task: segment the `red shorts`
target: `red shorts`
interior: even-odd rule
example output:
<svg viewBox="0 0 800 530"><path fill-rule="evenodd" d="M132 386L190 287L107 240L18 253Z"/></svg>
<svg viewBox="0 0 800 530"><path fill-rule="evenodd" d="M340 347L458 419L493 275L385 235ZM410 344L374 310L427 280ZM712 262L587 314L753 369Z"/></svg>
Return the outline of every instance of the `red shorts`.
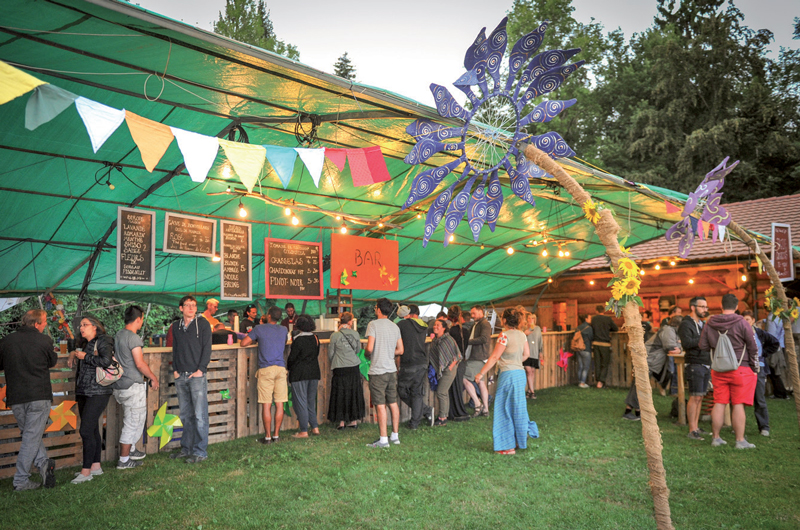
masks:
<svg viewBox="0 0 800 530"><path fill-rule="evenodd" d="M734 371L722 373L711 370L711 378L713 386L714 404L743 404L747 406L753 406L754 394L757 382L757 374L753 372L751 368L747 366Z"/></svg>

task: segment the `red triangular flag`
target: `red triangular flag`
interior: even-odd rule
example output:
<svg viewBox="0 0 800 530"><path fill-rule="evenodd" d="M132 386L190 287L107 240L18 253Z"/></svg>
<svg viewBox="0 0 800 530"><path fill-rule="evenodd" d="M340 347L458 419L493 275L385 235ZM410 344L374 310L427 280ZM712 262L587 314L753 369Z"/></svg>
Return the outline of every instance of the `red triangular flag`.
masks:
<svg viewBox="0 0 800 530"><path fill-rule="evenodd" d="M347 149L347 158L349 163L352 180L354 186L361 186L373 183L370 168L368 164L364 149Z"/></svg>
<svg viewBox="0 0 800 530"><path fill-rule="evenodd" d="M363 150L365 154L371 174L371 183L375 183L388 181L392 178L389 173L381 150L379 146L373 146ZM355 184L359 186L364 184Z"/></svg>
<svg viewBox="0 0 800 530"><path fill-rule="evenodd" d="M343 149L333 148L325 148L325 156L335 164L339 171L343 171L345 167L346 160L347 154L347 150Z"/></svg>
<svg viewBox="0 0 800 530"><path fill-rule="evenodd" d="M669 214L679 213L682 210L669 202L665 200L664 203L665 203L666 213Z"/></svg>

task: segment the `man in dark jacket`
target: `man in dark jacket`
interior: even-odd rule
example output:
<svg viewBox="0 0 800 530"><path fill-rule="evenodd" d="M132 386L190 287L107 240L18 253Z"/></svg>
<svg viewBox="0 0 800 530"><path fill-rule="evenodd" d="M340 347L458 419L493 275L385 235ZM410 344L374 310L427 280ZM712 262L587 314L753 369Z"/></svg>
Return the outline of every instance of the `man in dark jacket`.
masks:
<svg viewBox="0 0 800 530"><path fill-rule="evenodd" d="M397 388L398 396L411 410L411 418L408 424L409 429L417 429L423 415L423 410L429 421L433 416L431 408L424 405L424 393L429 361L426 342L428 328L419 317L419 309L417 305L411 304L407 306L401 306L397 314L403 319L397 323L404 349L404 354L399 357L399 368Z"/></svg>
<svg viewBox="0 0 800 530"><path fill-rule="evenodd" d="M710 377L710 356L708 350L700 350L699 345L700 337L704 324L703 319L708 316L708 306L704 297L700 296L690 299L690 314L683 318L677 332L685 355L685 377L688 383L689 396L687 407L687 420L689 427L688 438L695 440L703 440L698 424L700 415L703 396L706 394Z"/></svg>
<svg viewBox="0 0 800 530"><path fill-rule="evenodd" d="M618 331L618 327L613 321L610 316L604 315L605 309L603 305L596 305L596 314L591 319L591 324L593 331L593 346L595 361L595 366L597 385L598 389L604 387L608 372L611 356L611 338L610 333Z"/></svg>
<svg viewBox="0 0 800 530"><path fill-rule="evenodd" d="M55 460L49 459L42 438L51 408L52 394L50 371L57 361L53 340L42 333L47 326L46 312L42 310L30 310L23 316L21 328L0 341L0 371L5 371L6 385L6 403L12 410L20 431L21 444L17 458L13 486L15 491L33 490L42 485L29 479L32 465L36 465L42 475L45 488L52 488L55 484Z"/></svg>
<svg viewBox="0 0 800 530"><path fill-rule="evenodd" d="M765 393L767 376L770 370L766 359L779 350L780 344L777 338L763 330L759 328L755 327L755 318L752 311L747 310L742 312L742 316L745 320L752 328L755 333L756 344L759 349L759 355L758 357L760 369L757 375L757 382L754 397L754 413L759 432L763 436L768 437L770 433L769 416Z"/></svg>
<svg viewBox="0 0 800 530"><path fill-rule="evenodd" d="M701 333L699 350L713 350L717 348L720 332L726 333L733 347L737 360L741 359L737 370L726 372L718 372L712 368L711 378L714 389L714 405L712 413L713 448L728 443L720 438L720 431L723 424L726 405L731 403L731 420L735 435L737 449L753 449L755 445L748 443L744 437L746 417L744 407L753 405L758 369L758 350L752 329L740 315L735 314L739 301L734 294L725 294L722 299L723 314L710 317Z"/></svg>
<svg viewBox="0 0 800 530"><path fill-rule="evenodd" d="M485 317L485 310L483 306L478 305L472 307L470 311L472 317L475 322L470 332L467 350L464 357L468 360L464 376L464 384L470 397L476 405L475 416L489 416L489 393L485 378L481 378L478 386L481 396L479 401L474 388L475 375L481 370L491 354L491 342L492 326Z"/></svg>
<svg viewBox="0 0 800 530"><path fill-rule="evenodd" d="M207 368L211 356L212 334L210 323L204 318L197 318L197 300L191 296L184 296L180 301L179 307L183 317L172 325L173 337L173 366L176 389L179 401L179 414L183 427L180 452L171 454L171 458L186 458L186 462L193 464L207 459L207 451L209 428Z"/></svg>

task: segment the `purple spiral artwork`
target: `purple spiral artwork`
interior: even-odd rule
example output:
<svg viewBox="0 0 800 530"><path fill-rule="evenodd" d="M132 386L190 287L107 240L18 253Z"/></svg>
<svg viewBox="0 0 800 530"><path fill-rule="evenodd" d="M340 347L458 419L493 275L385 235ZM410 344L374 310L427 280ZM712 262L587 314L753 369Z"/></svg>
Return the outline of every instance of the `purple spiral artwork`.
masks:
<svg viewBox="0 0 800 530"><path fill-rule="evenodd" d="M697 209L701 207L700 220L715 225L727 226L731 220L731 215L720 203L722 195L721 190L724 184L724 178L739 164L738 160L727 166L730 157L726 157L721 163L707 174L704 179L694 192L690 193L681 214L683 218L672 226L665 235L667 241L679 240L679 257L686 258L690 253L694 242L697 229L697 221L691 217Z"/></svg>
<svg viewBox="0 0 800 530"><path fill-rule="evenodd" d="M529 141L554 158L569 157L575 154L560 135L552 131L532 138L524 129L528 124L548 122L576 103L576 99L543 101L526 110L533 101L559 88L570 75L583 65L584 61L566 64L581 49L553 50L537 53L546 33L548 20L514 43L508 58L507 78L501 80L502 64L508 44L506 28L507 17L487 36L484 27L465 53L464 64L466 72L452 84L467 95L470 109L460 105L446 87L434 83L430 85L438 114L444 118L462 120L463 126L449 127L421 119L409 124L405 131L417 142L404 160L411 165L422 164L441 152L457 157L441 166L424 170L414 178L404 209L430 196L450 174L463 165L460 176L435 198L426 216L423 246L427 244L440 222L445 219L444 246L466 214L473 238L477 242L484 224L494 231L503 203L503 193L498 171L505 171L508 175L513 193L532 206L536 204L530 185L532 180L546 177L546 173L523 156L516 144L521 141Z"/></svg>

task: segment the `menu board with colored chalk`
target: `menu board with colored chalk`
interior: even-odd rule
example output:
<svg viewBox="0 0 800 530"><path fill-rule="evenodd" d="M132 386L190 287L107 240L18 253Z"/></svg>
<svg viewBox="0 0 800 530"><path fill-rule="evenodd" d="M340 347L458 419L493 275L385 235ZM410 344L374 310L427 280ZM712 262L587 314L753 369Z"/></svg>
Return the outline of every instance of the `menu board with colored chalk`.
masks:
<svg viewBox="0 0 800 530"><path fill-rule="evenodd" d="M164 230L164 252L209 257L214 257L216 246L216 220L206 218L183 215L167 212L165 217Z"/></svg>
<svg viewBox="0 0 800 530"><path fill-rule="evenodd" d="M118 207L117 232L117 250L116 283L121 284L144 285L155 285L155 234L156 214L152 211L122 207Z"/></svg>
<svg viewBox="0 0 800 530"><path fill-rule="evenodd" d="M250 224L221 220L220 224L221 242L221 292L220 299L225 300L231 300L248 301L252 299L252 261L251 228Z"/></svg>
<svg viewBox="0 0 800 530"><path fill-rule="evenodd" d="M266 298L305 299L323 299L322 261L321 259L322 245L317 243L269 238L265 238L265 250Z"/></svg>

